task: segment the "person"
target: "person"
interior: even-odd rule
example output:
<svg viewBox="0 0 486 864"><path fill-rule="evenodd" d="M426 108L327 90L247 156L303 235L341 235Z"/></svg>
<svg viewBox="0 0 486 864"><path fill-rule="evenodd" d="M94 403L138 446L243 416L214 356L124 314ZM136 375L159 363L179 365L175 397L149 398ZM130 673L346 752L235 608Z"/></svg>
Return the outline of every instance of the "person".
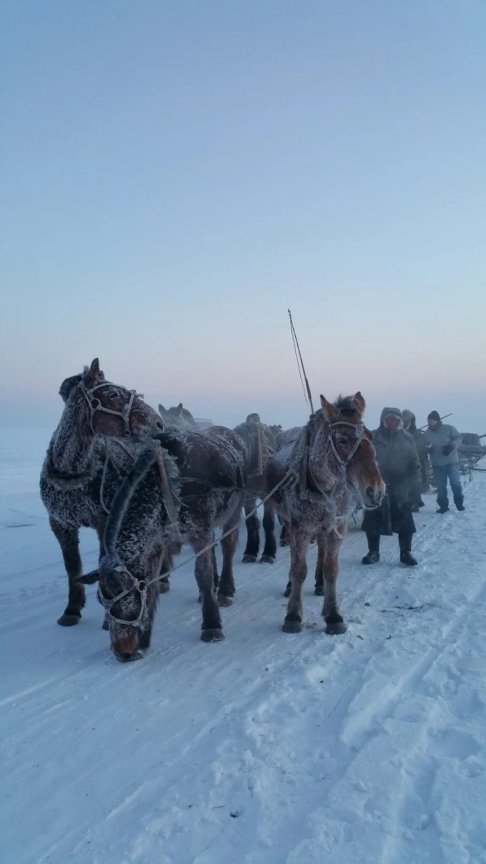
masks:
<svg viewBox="0 0 486 864"><path fill-rule="evenodd" d="M446 513L449 509L449 502L447 488L447 480L449 480L457 510L464 511L464 499L459 470L459 461L458 448L461 443L461 436L454 426L442 423L439 413L432 410L428 416L428 428L424 434L428 449L433 471L434 479L437 489L437 502L439 506L437 513Z"/></svg>
<svg viewBox="0 0 486 864"><path fill-rule="evenodd" d="M403 429L402 412L397 408L385 407L382 412L379 429L375 431L373 440L379 469L386 486L386 494L382 505L375 510L366 510L363 521L362 528L366 533L368 544L368 553L362 559L363 564L370 565L380 561L380 535L398 534L400 553L400 561L407 566L417 566L417 560L411 553L413 535L416 530L412 513L412 503L420 493L421 483L421 472L419 459L414 441L411 435Z"/></svg>
<svg viewBox="0 0 486 864"><path fill-rule="evenodd" d="M405 430L411 434L414 440L418 455L421 469L421 489L417 500L413 502L412 511L417 513L419 508L424 506L421 494L428 492L430 487L428 477L429 461L426 441L423 432L416 427L416 417L414 413L408 409L402 410L403 425Z"/></svg>

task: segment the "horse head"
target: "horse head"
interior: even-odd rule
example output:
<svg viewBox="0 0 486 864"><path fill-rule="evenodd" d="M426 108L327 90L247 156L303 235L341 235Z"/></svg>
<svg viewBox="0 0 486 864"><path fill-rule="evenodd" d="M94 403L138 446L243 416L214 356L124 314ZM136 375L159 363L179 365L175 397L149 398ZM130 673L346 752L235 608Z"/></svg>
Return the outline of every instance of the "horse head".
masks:
<svg viewBox="0 0 486 864"><path fill-rule="evenodd" d="M162 405L160 403L158 407L159 413L163 420L165 425L171 426L184 429L187 428L193 428L197 426L197 424L193 416L189 410L183 407L182 402L176 407L172 407L167 409Z"/></svg>
<svg viewBox="0 0 486 864"><path fill-rule="evenodd" d="M310 443L309 464L312 476L320 489L328 490L342 483L356 492L366 508L377 508L382 501L385 493L385 486L379 471L372 442L373 436L363 423L363 416L366 404L362 394L358 391L354 396L340 397L332 404L324 396L320 396L321 408L310 422L313 426L313 438Z"/></svg>
<svg viewBox="0 0 486 864"><path fill-rule="evenodd" d="M134 391L106 380L105 376L99 365L97 358L79 375L64 379L59 391L68 411L74 414L78 428L83 428L83 422L91 433L112 437L132 436L136 438L156 434L163 428L158 414L143 401L143 397Z"/></svg>

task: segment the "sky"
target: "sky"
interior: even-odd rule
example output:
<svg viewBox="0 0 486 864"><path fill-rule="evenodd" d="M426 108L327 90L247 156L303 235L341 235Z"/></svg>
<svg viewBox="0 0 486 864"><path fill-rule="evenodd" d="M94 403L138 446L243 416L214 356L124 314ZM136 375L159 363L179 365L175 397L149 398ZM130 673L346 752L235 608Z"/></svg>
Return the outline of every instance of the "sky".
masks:
<svg viewBox="0 0 486 864"><path fill-rule="evenodd" d="M451 421L464 431L486 432L486 100L486 4L479 0L193 0L2 0L0 7L0 178L1 184L0 425L55 425L62 409L58 385L97 356L108 378L141 391L152 405L184 403L195 415L232 426L252 411L287 426L305 422L309 413L298 378L286 310L292 310L315 402L360 389L368 401L368 426L375 426L383 404L412 408L422 424L431 408L454 415Z"/></svg>

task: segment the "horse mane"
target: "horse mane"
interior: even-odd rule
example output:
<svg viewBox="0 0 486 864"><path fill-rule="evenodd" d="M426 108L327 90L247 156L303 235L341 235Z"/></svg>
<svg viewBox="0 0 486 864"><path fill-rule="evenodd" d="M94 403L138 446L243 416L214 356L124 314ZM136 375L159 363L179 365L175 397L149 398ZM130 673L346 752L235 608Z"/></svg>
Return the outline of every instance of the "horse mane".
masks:
<svg viewBox="0 0 486 864"><path fill-rule="evenodd" d="M70 394L73 388L79 384L83 378L83 374L79 374L65 379L62 383L59 390L59 394L62 398L65 403L68 399Z"/></svg>
<svg viewBox="0 0 486 864"><path fill-rule="evenodd" d="M343 416L348 417L353 420L360 421L363 412L357 407L354 396L343 396L340 394L333 404L340 412Z"/></svg>

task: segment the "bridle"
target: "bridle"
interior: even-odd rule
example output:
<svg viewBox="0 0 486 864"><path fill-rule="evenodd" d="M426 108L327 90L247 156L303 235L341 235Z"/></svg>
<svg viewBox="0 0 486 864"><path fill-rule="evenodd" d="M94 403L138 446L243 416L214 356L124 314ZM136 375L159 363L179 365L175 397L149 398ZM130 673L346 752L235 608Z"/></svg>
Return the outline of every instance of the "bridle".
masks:
<svg viewBox="0 0 486 864"><path fill-rule="evenodd" d="M134 584L113 598L108 598L104 596L99 581L97 588L97 596L99 601L104 608L107 616L113 622L124 626L139 627L145 611L148 586L146 580L140 580L133 576L128 569L121 565L119 565L113 568L115 572L125 574L131 577ZM138 591L140 595L140 611L136 619L131 620L121 619L114 616L111 610L115 604L133 591Z"/></svg>
<svg viewBox="0 0 486 864"><path fill-rule="evenodd" d="M363 423L355 424L344 420L340 420L330 424L330 434L329 438L331 451L339 465L343 470L349 465L357 451L362 441L365 440L370 444L373 454L375 455L375 450L371 440L366 436L366 429ZM344 459L341 456L338 451L334 440L333 429L339 426L345 426L350 427L356 431L356 441L351 449Z"/></svg>
<svg viewBox="0 0 486 864"><path fill-rule="evenodd" d="M137 394L135 390L128 390L109 381L104 381L90 388L88 388L82 380L78 385L86 400L90 411L90 427L92 432L96 434L93 425L93 420L96 413L101 412L120 417L123 421L124 425L124 432L125 436L131 436L129 421L135 398L143 398L142 394ZM129 397L128 402L124 405L121 411L117 411L113 409L107 408L103 405L98 397L94 395L95 392L106 386L110 386L121 393L126 393Z"/></svg>

